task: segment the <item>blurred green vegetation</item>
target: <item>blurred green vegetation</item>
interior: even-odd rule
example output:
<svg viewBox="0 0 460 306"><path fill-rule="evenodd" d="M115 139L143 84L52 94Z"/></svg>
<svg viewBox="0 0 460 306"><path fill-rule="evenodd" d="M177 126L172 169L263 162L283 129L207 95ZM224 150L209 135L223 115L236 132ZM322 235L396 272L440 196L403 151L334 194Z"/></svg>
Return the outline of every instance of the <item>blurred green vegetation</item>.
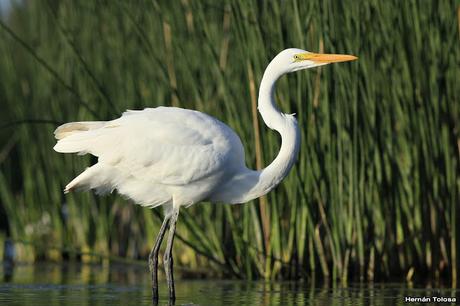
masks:
<svg viewBox="0 0 460 306"><path fill-rule="evenodd" d="M460 190L460 90L459 1L381 1L377 0L273 1L63 1L39 0L17 5L0 26L0 222L6 232L0 236L29 242L17 245L19 259L23 261L77 259L95 262L113 255L139 260L146 258L161 222L161 209L153 211L132 205L119 196L98 197L90 192L62 195L63 186L93 162L90 156L57 155L52 149L54 144L53 131L58 124L70 121L115 119L123 110L172 105L200 110L216 117L235 129L245 145L248 166L256 167L255 136L251 105L251 85L257 85L268 62L283 48L296 47L314 51L355 54L360 58L357 62L335 65L283 77L277 84L277 101L285 113L296 113L302 130L302 146L298 162L287 178L264 200L236 206L200 204L181 212L178 227L179 242L175 247L176 263L191 268L211 268L226 275L248 278L306 278L311 274L343 279L440 278L456 281L459 262ZM259 118L262 165L266 165L274 158L280 146L278 135L265 127Z"/></svg>

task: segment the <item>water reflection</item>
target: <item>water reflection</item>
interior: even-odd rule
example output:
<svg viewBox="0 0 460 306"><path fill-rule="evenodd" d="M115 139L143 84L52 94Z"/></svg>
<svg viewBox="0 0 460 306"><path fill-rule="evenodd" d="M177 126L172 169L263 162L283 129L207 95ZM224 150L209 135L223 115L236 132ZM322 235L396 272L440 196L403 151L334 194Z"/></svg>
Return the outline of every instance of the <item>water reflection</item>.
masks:
<svg viewBox="0 0 460 306"><path fill-rule="evenodd" d="M102 266L68 264L40 264L38 265L16 265L10 281L0 283L0 305L93 305L151 305L150 284L146 266L120 265ZM404 296L416 297L435 296L454 297L460 293L458 290L449 289L409 288L404 284L354 284L347 287L320 285L313 283L279 282L251 282L239 281L178 279L176 283L177 305L405 305ZM168 305L166 285L163 280L160 284L160 305ZM3 280L6 271L2 270L1 275ZM432 302L423 305L436 305Z"/></svg>

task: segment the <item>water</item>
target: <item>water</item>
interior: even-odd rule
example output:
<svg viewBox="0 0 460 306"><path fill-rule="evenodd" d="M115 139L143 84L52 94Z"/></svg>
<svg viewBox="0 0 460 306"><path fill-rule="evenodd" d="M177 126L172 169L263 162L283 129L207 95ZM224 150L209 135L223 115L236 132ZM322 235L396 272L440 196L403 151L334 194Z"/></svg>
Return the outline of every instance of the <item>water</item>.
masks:
<svg viewBox="0 0 460 306"><path fill-rule="evenodd" d="M0 284L0 305L44 305L48 306L57 305L151 305L150 280L146 268L142 266L120 265L108 267L87 265L75 265L42 264L38 265L17 265L11 275L0 269L2 280ZM388 283L382 284L352 284L345 286L327 286L311 283L281 282L256 282L225 280L202 280L176 279L177 305L386 305L411 305L405 302L405 296L418 297L458 297L460 290L445 288L437 289L420 287L410 288L405 284ZM168 305L165 280L160 279L160 305ZM445 303L437 304L433 302L423 305L455 305L455 303Z"/></svg>

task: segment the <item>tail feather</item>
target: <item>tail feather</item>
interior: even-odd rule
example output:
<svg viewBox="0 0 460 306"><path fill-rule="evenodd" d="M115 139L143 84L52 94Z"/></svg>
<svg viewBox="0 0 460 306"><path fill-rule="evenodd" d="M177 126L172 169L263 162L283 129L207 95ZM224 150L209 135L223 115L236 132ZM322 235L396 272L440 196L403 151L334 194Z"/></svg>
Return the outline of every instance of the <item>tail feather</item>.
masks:
<svg viewBox="0 0 460 306"><path fill-rule="evenodd" d="M87 122L73 122L62 125L57 128L54 133L55 137L58 141L53 149L58 152L63 153L72 153L79 152L83 154L87 153L87 147L88 141L90 141L92 137L87 137L92 135L88 132L102 128L106 125L106 121L91 121Z"/></svg>
<svg viewBox="0 0 460 306"><path fill-rule="evenodd" d="M92 130L97 129L102 127L107 123L104 121L88 121L86 122L73 122L64 124L58 127L54 132L55 138L59 140L60 140L66 137L79 132Z"/></svg>
<svg viewBox="0 0 460 306"><path fill-rule="evenodd" d="M65 193L72 191L95 189L97 194L103 194L107 193L112 192L114 188L112 180L115 170L109 167L104 166L103 164L97 163L87 169L75 178L65 187L64 192Z"/></svg>

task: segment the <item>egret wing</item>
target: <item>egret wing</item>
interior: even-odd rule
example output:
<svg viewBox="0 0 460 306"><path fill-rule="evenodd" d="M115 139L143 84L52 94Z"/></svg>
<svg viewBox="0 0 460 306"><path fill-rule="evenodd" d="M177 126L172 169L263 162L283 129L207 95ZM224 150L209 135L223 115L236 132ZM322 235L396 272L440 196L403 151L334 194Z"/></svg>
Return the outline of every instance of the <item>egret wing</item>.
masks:
<svg viewBox="0 0 460 306"><path fill-rule="evenodd" d="M108 122L100 128L73 134L60 140L57 146L62 142L61 147L72 148L65 152L89 153L99 157L99 162L115 167L126 174L140 180L169 185L183 185L210 176L224 166L231 147L228 134L234 132L219 121L205 114L195 111L177 108L160 107L158 108L124 112L122 117Z"/></svg>

